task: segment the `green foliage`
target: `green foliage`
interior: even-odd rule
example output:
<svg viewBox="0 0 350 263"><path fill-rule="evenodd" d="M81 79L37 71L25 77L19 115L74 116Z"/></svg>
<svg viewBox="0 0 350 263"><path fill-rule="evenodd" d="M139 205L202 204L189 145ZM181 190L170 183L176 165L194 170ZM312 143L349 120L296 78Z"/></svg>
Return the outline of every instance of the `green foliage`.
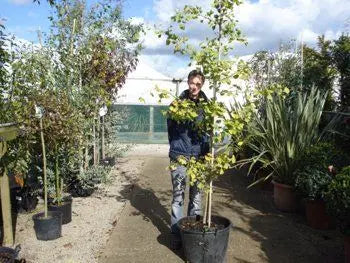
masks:
<svg viewBox="0 0 350 263"><path fill-rule="evenodd" d="M328 190L325 194L325 198L328 210L340 221L341 225L343 231L348 235L350 234L350 166L348 166L343 168L341 172L335 176L329 186Z"/></svg>
<svg viewBox="0 0 350 263"><path fill-rule="evenodd" d="M17 175L25 176L32 159L41 159L41 151L38 132L40 129L38 121L34 118L35 112L35 106L41 106L44 110L44 135L48 152L48 167L52 173L48 178L55 183L57 196L64 186L61 179L68 180L83 170L83 152L84 148L89 152L91 133L98 110L102 105L110 105L116 94L125 81L127 74L134 69L137 63L137 56L140 50L139 37L143 27L134 25L122 18L120 2L105 0L89 7L84 0L64 1L49 1L54 10L51 20L51 31L47 38L43 39L39 31L38 35L40 46L31 45L15 46L11 38L5 35L4 26L0 26L0 122L18 122L25 133L12 144L16 146L10 149L8 157L11 170ZM88 157L85 164L88 166Z"/></svg>
<svg viewBox="0 0 350 263"><path fill-rule="evenodd" d="M344 34L339 37L339 40L335 40L331 50L333 58L333 62L338 70L340 76L339 80L340 90L340 106L341 110L349 112L350 102L350 36Z"/></svg>
<svg viewBox="0 0 350 263"><path fill-rule="evenodd" d="M235 7L241 4L241 1L223 0L214 0L211 6L212 8L205 13L200 6L191 6L187 5L181 10L177 10L174 16L171 17L171 21L175 23L165 30L159 30L158 35L166 35L166 45L174 45L174 53L178 53L185 54L189 56L192 64L200 65L206 77L210 82L210 88L217 88L222 84L230 84L232 79L238 77L241 72L234 70L233 67L234 61L228 56L229 52L233 49L235 41L246 43L241 31L237 28L237 21L234 14ZM214 34L214 38L207 38L196 47L188 43L188 37L182 35L180 32L184 30L187 24L196 22L205 25L211 29ZM244 67L239 67L243 71Z"/></svg>
<svg viewBox="0 0 350 263"><path fill-rule="evenodd" d="M316 200L323 199L324 194L327 190L330 183L332 179L332 177L329 173L325 168L322 169L318 167L312 166L307 166L302 169L297 170L295 173L296 180L294 186L297 191L304 197L309 199Z"/></svg>
<svg viewBox="0 0 350 263"><path fill-rule="evenodd" d="M175 121L180 123L184 123L188 121L194 121L198 116L199 107L197 105L194 101L187 99L178 99L173 101L169 107L168 111L166 112L167 116L174 120Z"/></svg>
<svg viewBox="0 0 350 263"><path fill-rule="evenodd" d="M250 80L258 90L263 90L268 87L272 84L275 84L290 88L293 93L300 89L301 83L301 59L299 55L300 54L296 54L294 48L295 44L292 40L291 42L282 44L277 52L260 51L254 54L252 58L249 63L250 71L251 69Z"/></svg>
<svg viewBox="0 0 350 263"><path fill-rule="evenodd" d="M9 59L9 54L6 49L6 45L5 42L7 39L7 37L5 33L5 29L4 25L3 25L0 20L0 82L1 86L5 85L7 79L8 73L5 67L6 63L8 63Z"/></svg>
<svg viewBox="0 0 350 263"><path fill-rule="evenodd" d="M174 46L174 53L178 53L186 55L190 58L190 65L200 66L205 76L209 83L209 87L213 90L213 98L207 102L203 101L197 104L189 100L181 100L177 99L169 106L168 116L172 119L178 122L192 122L197 130L202 133L210 135L210 143L211 153L199 159L191 158L187 160L183 158L179 160L180 164L186 165L188 174L190 178L191 183L197 183L200 188L206 189L208 195L205 214L204 212L203 223L210 226L211 216L211 186L212 180L223 174L225 170L231 167L235 161L235 157L231 155L228 148L223 147L218 154L214 152L214 143L221 143L228 134L235 134L242 130L245 124L241 122L241 119L236 119L236 122L226 123L231 124L222 129L222 122L227 118L228 110L223 104L217 101L216 95L232 95L232 90L223 88L222 84L230 85L232 80L241 77L246 77L249 71L243 61L235 62L230 56L234 46L234 42L246 42L237 26L237 21L234 14L234 8L242 3L238 0L213 0L209 10L205 11L199 6L191 6L187 5L181 10L177 10L174 16L171 17L172 24L165 30L158 31L159 37L165 34L166 40L166 44ZM181 33L188 25L192 25L196 23L200 23L212 30L211 38L207 36L197 47L188 43L189 38ZM198 120L199 113L203 113L204 119Z"/></svg>
<svg viewBox="0 0 350 263"><path fill-rule="evenodd" d="M83 173L79 173L71 177L67 183L69 190L73 196L81 196L83 197L91 195L96 188L98 184L103 183L108 183L110 180L109 176L110 168L106 166L101 166L97 165L91 167Z"/></svg>
<svg viewBox="0 0 350 263"><path fill-rule="evenodd" d="M57 145L64 145L67 147L74 147L80 140L81 142L82 133L80 128L82 119L79 116L79 112L70 104L67 96L63 93L59 93L51 91L45 91L35 97L36 104L44 109L44 118L45 128L44 126L45 139L48 150L54 151Z"/></svg>
<svg viewBox="0 0 350 263"><path fill-rule="evenodd" d="M215 157L208 153L208 154L198 159L193 157L189 159L179 157L178 163L186 166L187 170L187 174L189 178L191 185L197 184L197 188L203 189L207 191L210 191L209 185L211 181L215 180L219 176L224 174L227 169L231 168L236 161L235 156L230 156L226 153L221 153L216 155Z"/></svg>
<svg viewBox="0 0 350 263"><path fill-rule="evenodd" d="M301 163L300 162L301 167L313 166L324 170L328 169L329 166L333 166L335 170L341 170L345 166L350 164L350 159L348 155L340 150L336 148L334 144L330 142L320 142L307 149L300 159Z"/></svg>
<svg viewBox="0 0 350 263"><path fill-rule="evenodd" d="M332 97L333 84L337 73L332 61L331 48L331 41L325 40L324 35L318 37L318 49L308 47L304 44L303 49L303 89L310 90L312 86L318 87L316 88L321 91L328 92L328 94L325 105L324 110L333 110L335 107L335 101Z"/></svg>
<svg viewBox="0 0 350 263"><path fill-rule="evenodd" d="M326 192L331 181L333 179L330 171L339 171L344 166L350 164L350 160L347 155L335 147L335 145L329 142L320 142L310 147L302 156L301 155L299 168L294 172L295 180L295 189L304 196L310 199L323 199L325 191Z"/></svg>
<svg viewBox="0 0 350 263"><path fill-rule="evenodd" d="M254 122L249 131L252 137L252 139L249 145L256 155L250 160L252 161L251 168L257 163L261 163L263 167L269 168L273 171L267 177L273 176L273 179L281 183L293 185L295 179L293 173L300 166L300 161L299 157L303 155L308 148L319 141L325 133L320 133L318 128L326 95L312 89L309 94L298 94L297 100L293 104L289 104L283 97L277 94L273 94L272 99L267 99L266 110L266 120L262 120L257 112L254 116Z"/></svg>

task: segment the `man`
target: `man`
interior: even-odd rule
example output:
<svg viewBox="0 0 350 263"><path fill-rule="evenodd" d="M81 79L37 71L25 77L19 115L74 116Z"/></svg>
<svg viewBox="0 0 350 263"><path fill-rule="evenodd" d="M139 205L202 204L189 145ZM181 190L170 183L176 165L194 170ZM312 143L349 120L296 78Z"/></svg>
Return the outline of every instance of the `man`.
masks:
<svg viewBox="0 0 350 263"><path fill-rule="evenodd" d="M170 143L169 155L171 163L176 163L177 157L182 156L189 158L193 157L197 158L208 153L209 149L208 137L199 131L194 123L199 122L203 119L203 112L199 112L197 117L194 121L178 122L171 119L171 116L167 118L169 145ZM172 235L171 240L171 247L174 249L181 249L181 241L178 228L176 224L183 216L184 195L186 184L186 167L176 164L176 169L171 170L171 175L173 190L173 197L171 209L171 231ZM198 70L192 70L188 76L188 89L181 93L179 99L182 100L188 99L193 101L197 105L203 101L207 101L207 97L201 89L204 83L205 78L202 72ZM194 186L190 186L189 197L189 202L187 214L188 216L199 215L201 211L201 193L195 184Z"/></svg>

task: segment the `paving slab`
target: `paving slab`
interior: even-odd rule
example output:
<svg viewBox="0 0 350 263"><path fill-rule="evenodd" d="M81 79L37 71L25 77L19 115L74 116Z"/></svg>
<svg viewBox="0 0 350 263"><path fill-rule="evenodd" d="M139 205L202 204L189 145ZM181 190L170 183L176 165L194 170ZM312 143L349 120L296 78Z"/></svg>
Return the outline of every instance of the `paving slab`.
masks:
<svg viewBox="0 0 350 263"><path fill-rule="evenodd" d="M316 262L339 263L344 261L342 236L335 230L320 231L309 228L306 224L303 215L282 213L275 209L272 200L272 192L261 188L247 189L246 186L251 182L244 174L244 170L239 171L231 171L215 183L214 190L213 213L229 218L234 226L231 231L226 259L227 263L236 262L311 263ZM145 163L143 169L136 180L121 193L121 197L128 200L123 211L120 216L106 246L101 252L99 263L130 262L148 262L153 263L172 262L176 263L185 261L182 251L173 252L169 247L170 235L169 236L171 191L170 173L166 169L169 163L166 151L160 154L159 149L152 155L151 148L148 152L146 147L146 152L136 151L126 158L144 158Z"/></svg>

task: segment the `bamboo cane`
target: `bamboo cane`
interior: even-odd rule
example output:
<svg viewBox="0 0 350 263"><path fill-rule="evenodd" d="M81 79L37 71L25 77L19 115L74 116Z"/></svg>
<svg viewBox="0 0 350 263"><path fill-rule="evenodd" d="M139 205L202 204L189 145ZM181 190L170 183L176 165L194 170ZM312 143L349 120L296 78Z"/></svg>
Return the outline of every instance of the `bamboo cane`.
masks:
<svg viewBox="0 0 350 263"><path fill-rule="evenodd" d="M40 120L40 131L42 147L43 161L43 167L44 185L44 214L46 219L48 217L48 213L47 196L47 180L46 161L46 154L44 137L43 128L43 121L41 117Z"/></svg>

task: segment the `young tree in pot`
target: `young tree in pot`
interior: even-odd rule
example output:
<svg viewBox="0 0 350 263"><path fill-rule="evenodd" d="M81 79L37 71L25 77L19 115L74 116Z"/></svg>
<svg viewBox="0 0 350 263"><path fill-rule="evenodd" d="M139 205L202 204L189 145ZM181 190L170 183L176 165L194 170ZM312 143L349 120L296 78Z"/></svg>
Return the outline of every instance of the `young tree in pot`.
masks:
<svg viewBox="0 0 350 263"><path fill-rule="evenodd" d="M295 191L305 199L305 211L308 224L313 228L322 229L326 229L330 227L331 221L329 216L326 212L326 208L324 200L324 193L328 190L328 186L333 178L334 171L340 170L344 166L350 163L349 157L344 153L338 149L336 147L332 142L319 142L308 149L300 158L301 161L300 166L294 173L295 178Z"/></svg>
<svg viewBox="0 0 350 263"><path fill-rule="evenodd" d="M51 58L45 50L39 50L33 47L29 48L26 46L21 50L20 48L16 54L16 59L11 60L11 80L8 85L1 86L2 88L8 86L9 88L7 93L2 93L2 95L7 94L5 101L7 101L9 106L10 111L6 111L9 115L13 115L18 122L26 128L29 132L33 130L40 130L41 134L42 154L44 178L45 208L45 212L33 216L35 231L36 229L37 238L45 240L58 238L61 234L61 214L53 213L48 213L47 208L46 165L46 158L44 138L42 127L42 120L40 115L40 125L32 120L33 113L36 95L50 86L51 82L51 77L48 71L50 67L50 58Z"/></svg>
<svg viewBox="0 0 350 263"><path fill-rule="evenodd" d="M332 179L332 177L328 170L325 168L314 166L307 166L302 169L295 172L296 179L295 182L295 187L296 191L302 195L306 200L305 207L305 211L308 225L314 228L319 229L328 229L331 223L330 218L327 214L326 211L325 203L323 199L324 193L328 188L328 186Z"/></svg>
<svg viewBox="0 0 350 263"><path fill-rule="evenodd" d="M48 209L48 205L47 198L48 200L47 191L47 179L46 152L44 134L43 115L42 108L36 107L36 115L40 120L40 135L42 147L43 171L44 195L44 212L33 215L34 227L36 233L37 239L42 240L51 240L59 238L61 236L62 228L62 213L57 211L53 211L49 212Z"/></svg>
<svg viewBox="0 0 350 263"><path fill-rule="evenodd" d="M170 18L179 28L174 30L173 24L164 31L159 31L159 37L165 34L167 45L174 45L174 52L189 55L192 63L202 67L204 74L209 81L209 85L213 92L212 100L203 101L198 105L188 99L177 99L169 106L168 117L177 122L194 122L197 130L201 133L209 135L210 141L210 153L201 158L178 158L177 163L186 166L191 185L196 183L199 188L205 189L206 197L204 215L200 221L199 218L185 217L178 222L182 237L183 245L187 260L194 262L223 262L225 257L231 223L228 219L211 215L212 205L213 180L230 168L235 161L235 157L230 154L228 148L224 148L218 155L214 148L214 144L222 141L226 134L232 135L244 128L245 122L240 120L235 122L230 119L225 119L227 110L223 103L218 102L217 95L233 94L228 90L223 88L223 84L230 85L232 79L240 77L245 72L243 67L238 67L237 71L233 69L235 61L229 58L229 53L233 48L233 41L245 42L240 32L237 28L233 10L241 1L221 0L213 0L210 10L204 12L201 7L187 5ZM208 38L196 47L187 43L188 38L182 35L178 30L182 31L186 28L186 24L192 21L197 21L212 28L214 37ZM219 118L224 119L226 124L223 132L216 134ZM168 93L160 90L160 98L167 97ZM202 120L196 121L200 112L204 112Z"/></svg>
<svg viewBox="0 0 350 263"><path fill-rule="evenodd" d="M48 91L36 97L37 103L44 106L46 114L46 126L44 130L46 135L46 144L50 154L48 155L51 157L54 174L55 188L55 194L53 199L50 203L49 208L50 211L62 211L62 223L65 224L71 222L72 212L72 197L63 195L63 186L64 188L62 173L61 162L68 156L63 156L63 154L68 155L71 148L79 146L76 142L79 142L82 135L80 131L80 120L79 113L75 111L69 102L69 100L65 93L50 91Z"/></svg>

